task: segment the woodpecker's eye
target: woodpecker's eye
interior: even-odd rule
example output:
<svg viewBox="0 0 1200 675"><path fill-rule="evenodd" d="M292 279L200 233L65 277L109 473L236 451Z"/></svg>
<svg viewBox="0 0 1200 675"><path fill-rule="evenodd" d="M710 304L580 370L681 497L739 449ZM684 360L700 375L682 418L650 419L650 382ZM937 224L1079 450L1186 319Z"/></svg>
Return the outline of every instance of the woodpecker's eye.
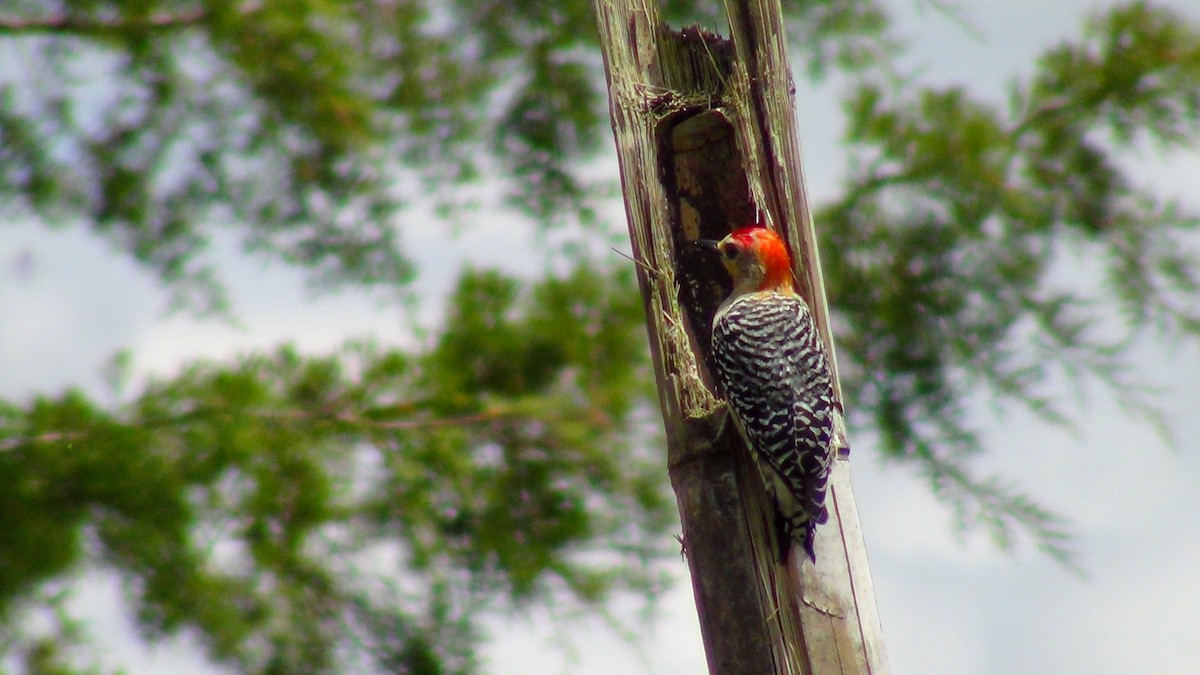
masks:
<svg viewBox="0 0 1200 675"><path fill-rule="evenodd" d="M737 245L732 243L726 245L723 249L724 254L727 259L732 260L736 258L741 252L741 248Z"/></svg>

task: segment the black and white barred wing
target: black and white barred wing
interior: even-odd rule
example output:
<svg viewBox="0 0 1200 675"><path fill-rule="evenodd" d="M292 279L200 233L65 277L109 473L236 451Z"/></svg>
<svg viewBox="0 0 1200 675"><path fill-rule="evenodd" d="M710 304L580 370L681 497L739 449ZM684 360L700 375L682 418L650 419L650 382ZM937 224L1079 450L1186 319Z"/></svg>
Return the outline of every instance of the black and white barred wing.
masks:
<svg viewBox="0 0 1200 675"><path fill-rule="evenodd" d="M713 326L713 354L720 386L762 470L769 491L773 494L781 521L781 553L786 550L786 539L801 543L814 561L813 538L814 527L829 518L824 503L833 454L832 443L834 402L829 362L806 304L798 296L769 292L739 297L718 313Z"/></svg>

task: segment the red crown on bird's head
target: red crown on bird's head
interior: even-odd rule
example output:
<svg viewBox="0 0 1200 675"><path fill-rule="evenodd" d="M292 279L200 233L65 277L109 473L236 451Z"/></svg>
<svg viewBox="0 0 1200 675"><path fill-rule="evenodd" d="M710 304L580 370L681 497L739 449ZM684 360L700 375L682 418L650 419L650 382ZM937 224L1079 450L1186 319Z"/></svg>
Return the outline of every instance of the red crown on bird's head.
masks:
<svg viewBox="0 0 1200 675"><path fill-rule="evenodd" d="M793 284L791 261L786 245L780 236L760 223L741 228L729 233L728 238L745 249L754 251L763 264L764 272L760 290L786 288L791 288Z"/></svg>

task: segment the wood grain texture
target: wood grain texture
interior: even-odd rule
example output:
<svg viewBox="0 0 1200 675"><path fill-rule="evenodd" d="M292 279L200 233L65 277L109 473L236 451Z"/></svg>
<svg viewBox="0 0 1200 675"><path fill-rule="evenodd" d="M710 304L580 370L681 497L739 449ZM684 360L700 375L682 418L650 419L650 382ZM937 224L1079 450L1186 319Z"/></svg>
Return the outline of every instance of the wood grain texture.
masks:
<svg viewBox="0 0 1200 675"><path fill-rule="evenodd" d="M695 27L674 31L662 24L652 0L594 0L610 93L610 108L633 253L636 260L667 435L667 465L681 515L685 553L692 579L710 671L719 674L806 673L887 673L886 660L862 534L851 489L844 429L839 434L843 452L835 463L827 500L831 520L817 530L817 565L793 550L787 566L779 565L771 536L771 506L748 452L712 390L708 354L711 316L730 288L721 264L693 243L697 238L719 238L734 228L760 219L784 234L793 255L798 291L807 299L832 357L832 340L815 236L804 189L782 19L777 0L727 0L731 33L729 40Z"/></svg>

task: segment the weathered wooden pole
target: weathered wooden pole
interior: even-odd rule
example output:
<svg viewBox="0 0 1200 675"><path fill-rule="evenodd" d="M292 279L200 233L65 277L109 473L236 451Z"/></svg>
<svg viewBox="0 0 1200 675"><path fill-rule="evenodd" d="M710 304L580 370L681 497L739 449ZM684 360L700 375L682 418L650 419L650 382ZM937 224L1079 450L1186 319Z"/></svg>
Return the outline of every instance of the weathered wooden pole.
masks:
<svg viewBox="0 0 1200 675"><path fill-rule="evenodd" d="M886 673L887 665L862 536L850 484L844 432L828 495L830 520L818 529L816 566L797 554L788 568L778 564L770 540L771 507L753 464L732 424L724 424L724 404L714 397L709 369L709 322L730 287L718 260L692 243L698 238L719 238L734 228L762 219L784 234L793 255L798 291L808 300L827 345L833 346L816 242L803 183L782 17L778 0L727 0L731 38L724 39L695 27L674 32L660 22L654 0L595 0L632 246L647 312L649 334L668 439L668 468L681 515L684 542L711 673L760 675L764 673Z"/></svg>

